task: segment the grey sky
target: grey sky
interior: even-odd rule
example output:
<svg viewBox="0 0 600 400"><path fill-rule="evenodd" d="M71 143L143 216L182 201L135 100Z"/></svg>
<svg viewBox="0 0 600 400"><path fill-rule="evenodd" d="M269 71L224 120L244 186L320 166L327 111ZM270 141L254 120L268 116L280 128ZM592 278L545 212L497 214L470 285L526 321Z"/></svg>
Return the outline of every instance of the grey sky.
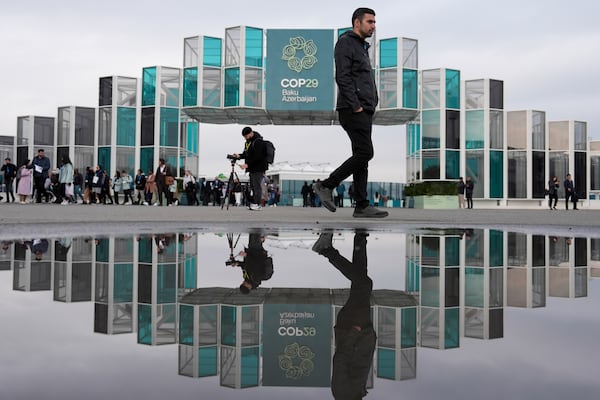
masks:
<svg viewBox="0 0 600 400"><path fill-rule="evenodd" d="M120 2L109 0L99 3L68 1L45 2L24 0L3 5L0 17L0 89L0 135L14 135L18 115L41 115L56 116L57 107L68 105L97 106L98 77L108 75L141 76L142 67L157 65L181 67L183 55L183 38L200 34L223 37L226 26L246 25L268 28L335 28L349 26L351 13L358 6L370 6L377 12L377 39L404 35L419 40L419 69L445 67L460 69L462 79L495 78L505 82L505 106L507 110L534 109L546 111L548 120L587 120L589 137L599 138L600 71L600 27L597 22L600 4L589 0L557 1L507 1L495 3L468 0L448 1L393 2L378 0L367 2L327 2L307 0L301 2L241 1L216 2L180 1L168 3L153 0ZM277 160L339 163L350 154L349 142L340 127L265 127L255 128L277 143ZM374 131L375 157L371 164L370 180L404 180L404 127L376 127ZM201 173L210 176L228 169L224 154L242 149L241 127L201 125Z"/></svg>

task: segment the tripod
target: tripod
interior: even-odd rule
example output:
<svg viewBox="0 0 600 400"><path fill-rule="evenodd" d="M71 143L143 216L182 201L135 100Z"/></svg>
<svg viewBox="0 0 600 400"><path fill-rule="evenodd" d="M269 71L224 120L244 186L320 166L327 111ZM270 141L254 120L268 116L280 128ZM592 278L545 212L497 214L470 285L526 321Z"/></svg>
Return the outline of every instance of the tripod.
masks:
<svg viewBox="0 0 600 400"><path fill-rule="evenodd" d="M236 247L241 235L242 234L237 234L237 238L234 239L235 234L233 233L227 233L226 236L228 241L230 252L228 260L226 260L225 265L236 265L236 261L237 262L233 253L235 247Z"/></svg>
<svg viewBox="0 0 600 400"><path fill-rule="evenodd" d="M233 188L236 179L239 183L239 179L236 172L235 171L236 160L232 158L231 163L231 170L227 185L225 197L221 204L221 209L223 209L225 205L226 202L227 204L227 210L229 209L230 197L232 194Z"/></svg>

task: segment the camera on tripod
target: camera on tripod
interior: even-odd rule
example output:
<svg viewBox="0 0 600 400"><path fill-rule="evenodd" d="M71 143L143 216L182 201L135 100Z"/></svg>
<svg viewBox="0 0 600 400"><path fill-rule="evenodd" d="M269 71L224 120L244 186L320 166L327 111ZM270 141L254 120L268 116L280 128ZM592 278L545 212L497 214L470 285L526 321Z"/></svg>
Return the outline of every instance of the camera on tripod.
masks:
<svg viewBox="0 0 600 400"><path fill-rule="evenodd" d="M226 260L225 263L226 266L237 266L239 263L239 261L235 259L236 258L232 255L230 255L229 259Z"/></svg>
<svg viewBox="0 0 600 400"><path fill-rule="evenodd" d="M227 154L226 157L227 159L232 160L232 162L240 159L240 157L234 154Z"/></svg>

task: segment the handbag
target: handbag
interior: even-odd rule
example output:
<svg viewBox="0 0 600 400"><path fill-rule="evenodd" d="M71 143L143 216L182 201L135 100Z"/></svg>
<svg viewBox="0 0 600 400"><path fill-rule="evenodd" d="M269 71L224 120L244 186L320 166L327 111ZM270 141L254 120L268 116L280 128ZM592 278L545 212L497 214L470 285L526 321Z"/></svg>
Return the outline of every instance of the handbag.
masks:
<svg viewBox="0 0 600 400"><path fill-rule="evenodd" d="M73 196L74 192L74 185L71 183L67 183L65 186L65 196Z"/></svg>
<svg viewBox="0 0 600 400"><path fill-rule="evenodd" d="M165 184L168 186L172 185L174 182L174 177L172 176L166 176L165 179Z"/></svg>

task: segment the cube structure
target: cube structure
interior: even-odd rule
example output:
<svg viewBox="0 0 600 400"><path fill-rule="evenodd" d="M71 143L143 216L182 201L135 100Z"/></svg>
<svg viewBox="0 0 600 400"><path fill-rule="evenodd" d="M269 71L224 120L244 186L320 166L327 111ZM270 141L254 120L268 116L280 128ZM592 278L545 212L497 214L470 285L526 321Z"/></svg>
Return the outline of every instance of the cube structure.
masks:
<svg viewBox="0 0 600 400"><path fill-rule="evenodd" d="M564 198L564 188L562 184L565 179L567 174L571 174L573 179L574 187L579 199L583 200L588 198L587 188L591 187L588 178L588 135L586 122L570 120L572 121L552 121L548 122L548 166L547 177L557 176L561 184L558 192L559 198Z"/></svg>
<svg viewBox="0 0 600 400"><path fill-rule="evenodd" d="M549 249L548 260L548 296L553 297L568 298L587 297L588 293L589 277L588 258L588 247L590 243L587 238L582 238L558 237L554 236L549 238L548 249Z"/></svg>
<svg viewBox="0 0 600 400"><path fill-rule="evenodd" d="M589 184L590 192L589 196L590 200L600 200L600 140L589 141Z"/></svg>
<svg viewBox="0 0 600 400"><path fill-rule="evenodd" d="M27 160L31 160L37 153L38 149L45 149L45 156L49 158L52 167L57 166L57 161L55 157L55 118L42 116L31 116L22 116L17 118L16 154L17 154L15 165L20 166Z"/></svg>
<svg viewBox="0 0 600 400"><path fill-rule="evenodd" d="M18 291L48 291L52 290L53 276L54 271L52 267L53 252L54 250L47 239L38 239L27 242L15 242L14 247L13 276L13 290ZM34 247L48 249L40 256L36 257L34 253Z"/></svg>
<svg viewBox="0 0 600 400"><path fill-rule="evenodd" d="M56 164L59 166L64 156L68 156L75 168L93 167L95 158L96 132L96 109L90 107L67 106L58 108L56 136ZM86 172L80 169L81 174Z"/></svg>
<svg viewBox="0 0 600 400"><path fill-rule="evenodd" d="M506 288L506 305L510 307L529 308L538 308L546 306L547 290L547 274L546 251L545 236L541 235L535 235L513 232L507 232L507 241L508 251L507 255Z"/></svg>
<svg viewBox="0 0 600 400"><path fill-rule="evenodd" d="M92 245L90 241L83 238L62 238L54 241L54 282L53 286L54 300L67 303L74 302L92 301L92 267L93 263L92 256Z"/></svg>
<svg viewBox="0 0 600 400"><path fill-rule="evenodd" d="M100 77L99 85L98 131L97 138L97 153L96 164L107 171L108 176L113 176L115 171L127 170L130 175L135 175L136 167L139 163L136 153L136 148L139 144L138 137L138 116L137 112L138 100L137 78L117 76Z"/></svg>

